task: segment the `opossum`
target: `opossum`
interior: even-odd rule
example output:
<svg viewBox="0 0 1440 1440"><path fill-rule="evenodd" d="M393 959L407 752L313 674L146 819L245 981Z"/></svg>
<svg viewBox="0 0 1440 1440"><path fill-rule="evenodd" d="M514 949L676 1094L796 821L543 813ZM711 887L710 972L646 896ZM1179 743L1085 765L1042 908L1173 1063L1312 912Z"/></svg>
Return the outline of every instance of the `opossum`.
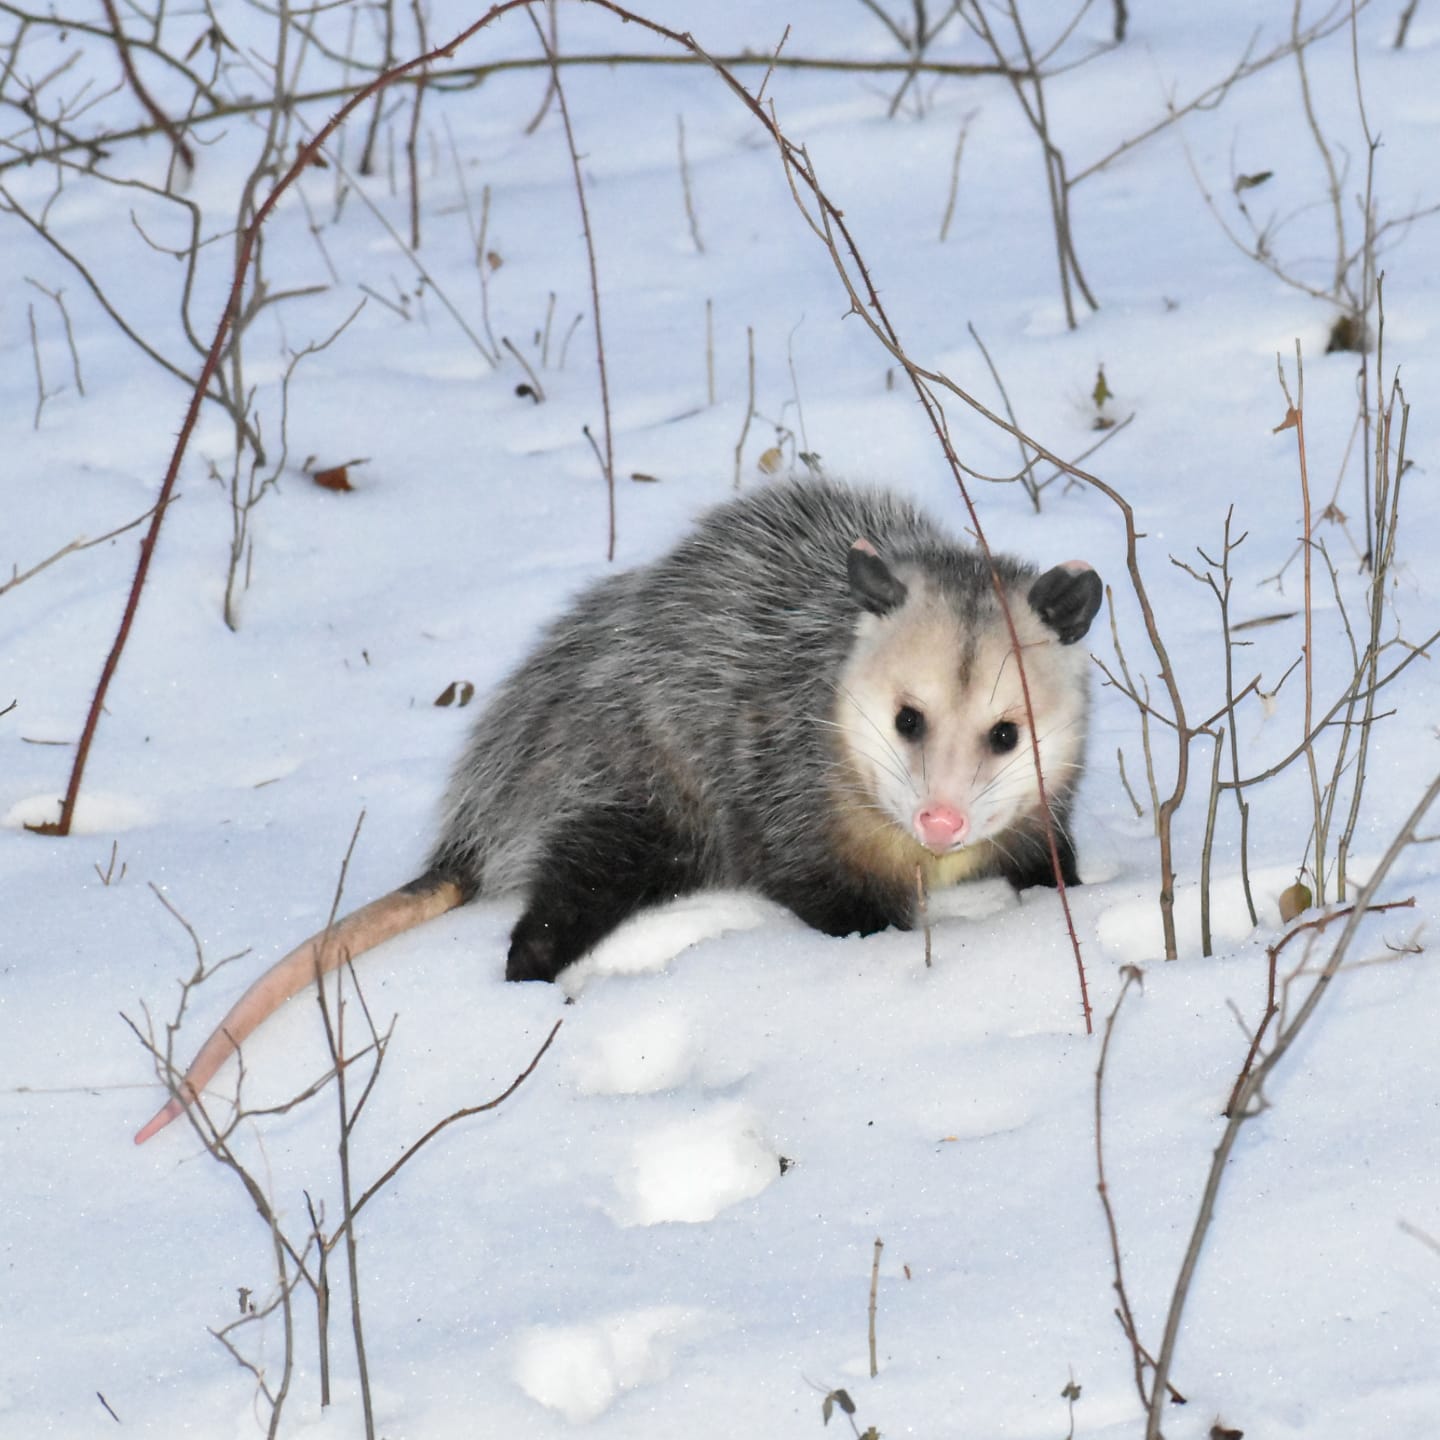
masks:
<svg viewBox="0 0 1440 1440"><path fill-rule="evenodd" d="M989 872L1017 888L1056 884L1050 833L1064 883L1080 883L1067 818L1082 763L1088 706L1083 638L1101 602L1101 580L1083 561L1039 571L1011 557L985 557L953 541L901 497L812 479L774 485L714 509L665 557L594 584L553 624L479 717L448 786L438 838L423 875L304 942L253 984L206 1042L170 1101L135 1137L141 1143L182 1112L246 1035L287 998L346 959L477 896L521 895L523 909L509 940L506 979L551 981L635 911L704 887L752 887L827 935L867 934L914 923L918 883L933 887ZM1023 678L996 585L1003 588L1023 660ZM1031 717L1045 788L1037 781Z"/></svg>

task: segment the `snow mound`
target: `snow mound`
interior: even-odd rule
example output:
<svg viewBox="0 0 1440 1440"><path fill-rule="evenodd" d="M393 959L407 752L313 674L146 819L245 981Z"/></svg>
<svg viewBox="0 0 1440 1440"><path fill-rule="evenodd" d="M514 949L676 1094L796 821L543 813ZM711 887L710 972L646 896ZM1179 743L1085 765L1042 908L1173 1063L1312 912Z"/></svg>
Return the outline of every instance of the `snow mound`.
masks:
<svg viewBox="0 0 1440 1440"><path fill-rule="evenodd" d="M150 810L135 797L92 790L80 792L71 825L72 834L104 834L141 828L153 823ZM0 826L14 829L57 822L59 818L60 802L54 794L40 794L26 797L15 802L0 820Z"/></svg>
<svg viewBox="0 0 1440 1440"><path fill-rule="evenodd" d="M672 1305L618 1313L585 1324L532 1327L520 1336L513 1374L518 1386L535 1401L576 1424L594 1421L624 1392L669 1376L676 1346L697 1327L698 1314Z"/></svg>
<svg viewBox="0 0 1440 1440"><path fill-rule="evenodd" d="M738 1103L724 1103L654 1130L634 1142L629 1167L616 1178L617 1200L610 1207L611 1216L621 1225L651 1225L669 1221L696 1223L710 1220L731 1206L760 1194L780 1175L778 1155L759 1137L757 1121L748 1108Z"/></svg>
<svg viewBox="0 0 1440 1440"><path fill-rule="evenodd" d="M688 1024L676 1014L648 1013L619 1024L597 1038L591 1052L578 1062L576 1081L581 1093L600 1095L640 1095L674 1088L690 1078L694 1061L694 1039Z"/></svg>
<svg viewBox="0 0 1440 1440"><path fill-rule="evenodd" d="M1143 963L1165 955L1159 908L1153 891L1147 891L1110 907L1097 918L1098 937L1107 952L1123 963ZM1210 921L1214 945L1228 948L1245 940L1252 932L1241 876L1237 873L1212 878ZM1192 884L1175 886L1175 914L1178 946L1181 954L1197 954L1201 951L1200 887ZM1293 869L1271 867L1251 872L1251 891L1262 926L1278 924L1278 896L1296 877Z"/></svg>
<svg viewBox="0 0 1440 1440"><path fill-rule="evenodd" d="M777 908L755 895L731 891L712 891L686 897L635 918L603 940L585 959L573 966L561 978L566 991L577 989L592 974L632 974L659 971L686 948L731 931L753 928L774 917Z"/></svg>

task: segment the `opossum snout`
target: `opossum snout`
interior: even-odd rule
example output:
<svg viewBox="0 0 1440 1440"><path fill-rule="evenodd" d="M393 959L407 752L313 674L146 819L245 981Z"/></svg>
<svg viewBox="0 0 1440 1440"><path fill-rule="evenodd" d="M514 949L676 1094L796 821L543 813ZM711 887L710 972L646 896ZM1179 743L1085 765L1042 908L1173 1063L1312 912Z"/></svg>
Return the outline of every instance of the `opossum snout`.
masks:
<svg viewBox="0 0 1440 1440"><path fill-rule="evenodd" d="M917 812L914 821L914 829L917 837L925 847L937 854L942 854L964 843L970 831L969 819L965 814L948 805L941 803L926 806Z"/></svg>

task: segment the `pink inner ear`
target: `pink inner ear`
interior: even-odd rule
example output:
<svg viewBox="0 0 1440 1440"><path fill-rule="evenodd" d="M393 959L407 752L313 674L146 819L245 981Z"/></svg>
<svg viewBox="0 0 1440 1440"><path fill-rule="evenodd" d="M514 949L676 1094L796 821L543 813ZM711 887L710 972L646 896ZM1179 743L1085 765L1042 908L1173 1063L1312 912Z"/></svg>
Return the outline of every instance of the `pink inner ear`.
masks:
<svg viewBox="0 0 1440 1440"><path fill-rule="evenodd" d="M852 545L852 550L857 550L869 555L878 557L878 553L872 542L863 537L855 539Z"/></svg>
<svg viewBox="0 0 1440 1440"><path fill-rule="evenodd" d="M1062 562L1062 568L1069 572L1077 574L1092 571L1093 567L1087 562L1079 559Z"/></svg>

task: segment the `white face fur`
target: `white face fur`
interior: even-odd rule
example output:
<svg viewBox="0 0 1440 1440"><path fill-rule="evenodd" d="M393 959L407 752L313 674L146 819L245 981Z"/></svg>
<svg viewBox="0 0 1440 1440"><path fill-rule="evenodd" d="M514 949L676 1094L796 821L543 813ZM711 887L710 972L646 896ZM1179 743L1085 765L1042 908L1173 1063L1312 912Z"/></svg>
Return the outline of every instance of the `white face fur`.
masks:
<svg viewBox="0 0 1440 1440"><path fill-rule="evenodd" d="M863 614L841 682L835 711L844 749L867 800L898 829L933 854L944 855L1000 835L1019 819L1038 810L1040 803L1024 690L1003 616L974 627L964 623L921 582L912 584L905 601L887 615ZM1010 590L1009 603L1022 651L1047 794L1052 796L1068 788L1080 760L1085 728L1085 652L1080 645L1063 645L1030 606L1023 591Z"/></svg>

